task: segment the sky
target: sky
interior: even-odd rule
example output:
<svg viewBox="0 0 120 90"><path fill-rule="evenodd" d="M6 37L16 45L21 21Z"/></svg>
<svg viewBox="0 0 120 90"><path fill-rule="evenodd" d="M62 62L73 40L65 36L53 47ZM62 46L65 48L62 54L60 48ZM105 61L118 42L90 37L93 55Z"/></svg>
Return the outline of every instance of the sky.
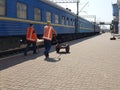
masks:
<svg viewBox="0 0 120 90"><path fill-rule="evenodd" d="M79 12L80 10L79 15L82 16L86 15L84 16L89 15L87 16L91 15L96 16L96 21L99 22L111 22L112 19L113 21L113 13L112 4L118 3L117 2L117 0L80 0L79 7ZM67 8L71 9L72 12L76 13L77 12L76 8L77 10L76 5L76 3L56 3L58 4L65 8Z"/></svg>

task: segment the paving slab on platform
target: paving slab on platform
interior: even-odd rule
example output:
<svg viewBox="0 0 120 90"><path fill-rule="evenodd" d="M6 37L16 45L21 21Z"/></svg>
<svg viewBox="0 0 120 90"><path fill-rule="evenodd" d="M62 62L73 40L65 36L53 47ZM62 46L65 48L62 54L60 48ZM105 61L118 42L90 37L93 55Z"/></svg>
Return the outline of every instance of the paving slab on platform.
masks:
<svg viewBox="0 0 120 90"><path fill-rule="evenodd" d="M5 60L0 60L0 70L1 68L0 75L0 90L120 90L120 39L112 40L110 40L111 35L109 33L105 33L94 37L76 40L74 41L68 42L70 45L70 53L65 53L63 49L58 55L54 50L55 50L55 46L53 46L51 50L50 57L47 61L45 58L43 54L44 50L43 48L39 49L39 50L38 54L34 55L30 53L26 57L22 54L9 58L3 59Z"/></svg>

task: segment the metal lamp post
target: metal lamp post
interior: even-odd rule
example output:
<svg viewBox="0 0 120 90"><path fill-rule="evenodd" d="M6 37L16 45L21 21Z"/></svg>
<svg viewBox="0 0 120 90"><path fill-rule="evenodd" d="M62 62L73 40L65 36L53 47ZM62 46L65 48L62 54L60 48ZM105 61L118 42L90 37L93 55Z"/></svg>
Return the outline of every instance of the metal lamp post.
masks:
<svg viewBox="0 0 120 90"><path fill-rule="evenodd" d="M78 24L79 19L78 21L79 13L79 0L77 0L77 12L76 19L75 32L76 34L78 31L78 27L79 29Z"/></svg>

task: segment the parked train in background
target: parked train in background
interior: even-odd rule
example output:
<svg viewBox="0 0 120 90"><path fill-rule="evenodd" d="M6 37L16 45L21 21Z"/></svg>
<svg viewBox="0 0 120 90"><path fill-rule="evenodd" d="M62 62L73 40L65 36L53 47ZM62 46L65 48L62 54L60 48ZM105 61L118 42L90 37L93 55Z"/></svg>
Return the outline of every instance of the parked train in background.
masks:
<svg viewBox="0 0 120 90"><path fill-rule="evenodd" d="M67 10L56 4L48 0L0 0L0 52L11 49L18 48L22 45L20 44L25 44L26 42L26 30L31 22L32 24L33 22L35 29L35 30L39 38L42 38L43 32L43 28L47 21L51 21L53 26L57 32L58 33L58 37L62 42L77 39L82 37L89 36L97 34L99 34L100 30L99 26L89 21L84 19L79 16L78 19L78 20L76 20L77 15L68 10ZM79 21L77 22L75 21Z"/></svg>

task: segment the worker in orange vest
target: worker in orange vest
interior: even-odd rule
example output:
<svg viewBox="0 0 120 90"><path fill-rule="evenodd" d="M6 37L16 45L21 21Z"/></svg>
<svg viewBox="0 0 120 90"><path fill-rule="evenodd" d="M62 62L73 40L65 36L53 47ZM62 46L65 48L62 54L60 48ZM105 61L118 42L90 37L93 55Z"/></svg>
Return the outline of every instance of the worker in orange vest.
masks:
<svg viewBox="0 0 120 90"><path fill-rule="evenodd" d="M37 33L36 35L35 30L32 23L31 25L30 23L30 26L27 30L26 38L27 42L27 45L24 52L24 55L27 56L27 53L31 44L32 44L33 48L33 54L36 54L36 47L37 37Z"/></svg>
<svg viewBox="0 0 120 90"><path fill-rule="evenodd" d="M57 34L53 27L52 28L51 23L52 22L48 21L46 26L44 26L44 35L43 36L45 49L44 54L47 60L48 57L49 59L49 53L51 46L51 42L54 34L56 37Z"/></svg>

